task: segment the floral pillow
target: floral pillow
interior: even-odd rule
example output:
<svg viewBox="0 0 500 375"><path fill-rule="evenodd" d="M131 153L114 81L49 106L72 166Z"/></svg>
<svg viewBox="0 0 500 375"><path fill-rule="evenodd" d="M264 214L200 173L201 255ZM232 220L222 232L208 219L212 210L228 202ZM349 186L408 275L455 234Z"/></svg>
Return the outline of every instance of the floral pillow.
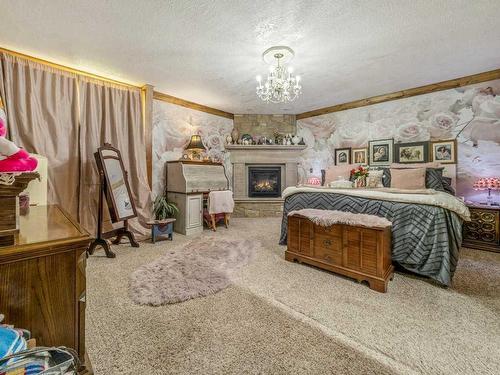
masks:
<svg viewBox="0 0 500 375"><path fill-rule="evenodd" d="M383 176L383 170L370 170L367 178L367 182L366 186L369 188L380 188L384 187L382 180Z"/></svg>

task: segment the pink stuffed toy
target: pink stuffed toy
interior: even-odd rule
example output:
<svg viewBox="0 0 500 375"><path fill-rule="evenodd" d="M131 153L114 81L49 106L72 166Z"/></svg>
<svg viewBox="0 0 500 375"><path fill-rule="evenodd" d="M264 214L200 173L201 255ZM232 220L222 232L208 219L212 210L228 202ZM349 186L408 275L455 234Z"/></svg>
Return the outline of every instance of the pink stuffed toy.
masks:
<svg viewBox="0 0 500 375"><path fill-rule="evenodd" d="M0 173L19 172L27 172L35 170L38 162L35 158L30 157L26 151L20 148L10 141L5 138L6 134L6 116L1 99L0 100Z"/></svg>

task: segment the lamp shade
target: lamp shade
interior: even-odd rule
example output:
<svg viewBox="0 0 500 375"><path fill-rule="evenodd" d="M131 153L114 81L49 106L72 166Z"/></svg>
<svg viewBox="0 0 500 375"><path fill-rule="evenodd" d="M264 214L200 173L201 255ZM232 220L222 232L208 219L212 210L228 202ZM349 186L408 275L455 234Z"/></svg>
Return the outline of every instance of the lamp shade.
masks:
<svg viewBox="0 0 500 375"><path fill-rule="evenodd" d="M498 178L479 178L474 182L473 187L474 190L500 190L500 179Z"/></svg>
<svg viewBox="0 0 500 375"><path fill-rule="evenodd" d="M206 150L205 146L204 146L200 135L192 135L189 143L186 148L186 150Z"/></svg>

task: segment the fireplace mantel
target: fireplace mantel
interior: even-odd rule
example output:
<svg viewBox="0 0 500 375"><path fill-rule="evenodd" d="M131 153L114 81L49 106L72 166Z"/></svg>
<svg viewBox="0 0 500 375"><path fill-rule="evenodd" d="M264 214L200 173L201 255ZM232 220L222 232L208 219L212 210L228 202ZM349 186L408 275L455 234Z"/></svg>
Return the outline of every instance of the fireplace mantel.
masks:
<svg viewBox="0 0 500 375"><path fill-rule="evenodd" d="M287 151L302 151L308 146L304 145L248 145L234 144L226 145L225 148L230 151L235 150L266 150Z"/></svg>

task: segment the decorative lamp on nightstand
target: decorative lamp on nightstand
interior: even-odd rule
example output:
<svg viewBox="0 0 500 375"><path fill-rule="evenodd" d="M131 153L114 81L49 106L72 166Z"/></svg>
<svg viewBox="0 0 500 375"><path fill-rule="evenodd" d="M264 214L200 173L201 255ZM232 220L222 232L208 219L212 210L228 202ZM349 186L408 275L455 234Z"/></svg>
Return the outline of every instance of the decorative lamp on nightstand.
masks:
<svg viewBox="0 0 500 375"><path fill-rule="evenodd" d="M473 185L473 189L476 190L488 190L488 194L487 201L488 205L492 205L493 201L493 199L491 195L491 191L493 190L495 191L500 190L500 179L498 178L481 178L477 180L476 180L474 184Z"/></svg>

